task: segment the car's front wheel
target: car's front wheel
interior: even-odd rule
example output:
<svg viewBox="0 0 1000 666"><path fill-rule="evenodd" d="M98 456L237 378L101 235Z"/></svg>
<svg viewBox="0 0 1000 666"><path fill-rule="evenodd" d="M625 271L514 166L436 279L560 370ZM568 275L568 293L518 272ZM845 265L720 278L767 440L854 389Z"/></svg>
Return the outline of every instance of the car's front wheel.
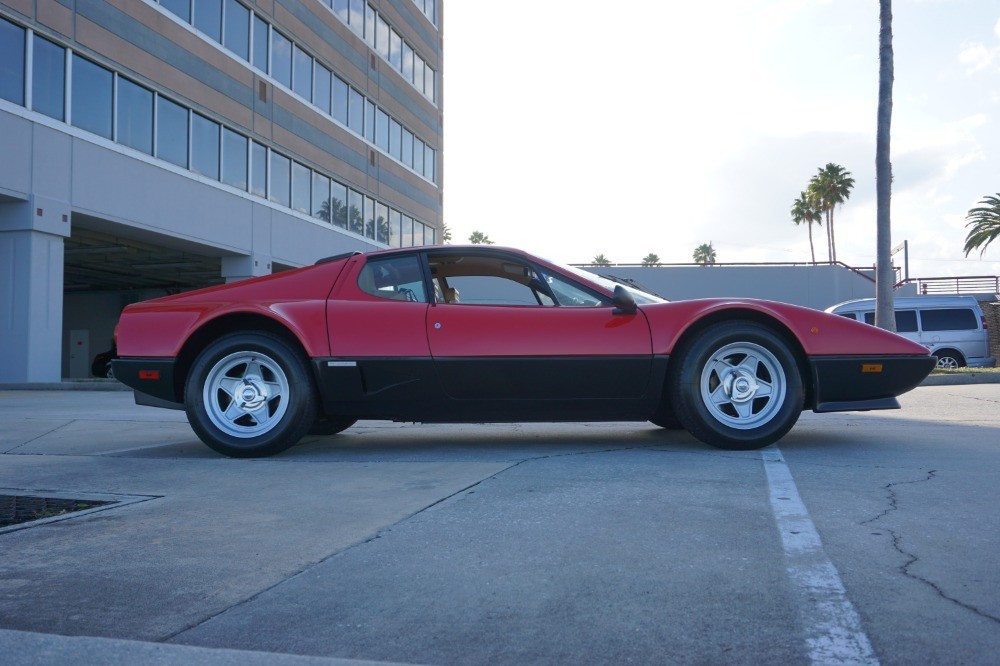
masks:
<svg viewBox="0 0 1000 666"><path fill-rule="evenodd" d="M231 457L259 457L273 455L293 446L306 432L314 421L317 403L307 364L301 353L281 337L265 332L228 334L207 347L197 357L188 376L185 391L185 407L190 424L201 440L214 450Z"/></svg>
<svg viewBox="0 0 1000 666"><path fill-rule="evenodd" d="M786 342L768 328L754 322L734 321L716 324L703 331L691 344L681 351L670 374L669 394L677 417L695 437L716 447L733 450L748 450L761 448L775 442L787 433L799 418L804 400L804 390L796 358Z"/></svg>

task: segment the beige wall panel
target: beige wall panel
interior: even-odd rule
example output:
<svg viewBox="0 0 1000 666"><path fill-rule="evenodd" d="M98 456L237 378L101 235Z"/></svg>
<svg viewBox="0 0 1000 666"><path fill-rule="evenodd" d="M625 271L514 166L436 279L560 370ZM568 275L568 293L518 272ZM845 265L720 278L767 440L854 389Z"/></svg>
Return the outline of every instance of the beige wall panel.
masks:
<svg viewBox="0 0 1000 666"><path fill-rule="evenodd" d="M253 117L253 126L252 131L256 134L266 139L272 139L273 125L271 121L267 118L256 112Z"/></svg>
<svg viewBox="0 0 1000 666"><path fill-rule="evenodd" d="M50 28L67 37L73 38L73 12L69 9L61 5L54 0L37 0L37 15L36 20L40 23Z"/></svg>
<svg viewBox="0 0 1000 666"><path fill-rule="evenodd" d="M190 100L222 116L230 124L249 129L252 121L252 111L212 88L195 79L86 19L78 15L77 20L77 41L116 62L126 65L132 70L164 88Z"/></svg>
<svg viewBox="0 0 1000 666"><path fill-rule="evenodd" d="M34 4L33 0L3 0L1 4L11 8L12 9L29 18L32 18L34 14Z"/></svg>
<svg viewBox="0 0 1000 666"><path fill-rule="evenodd" d="M125 13L152 28L176 44L246 85L252 85L253 75L248 65L233 55L229 55L220 51L209 38L200 36L181 26L162 12L144 3L133 0L107 0L108 4L116 7Z"/></svg>

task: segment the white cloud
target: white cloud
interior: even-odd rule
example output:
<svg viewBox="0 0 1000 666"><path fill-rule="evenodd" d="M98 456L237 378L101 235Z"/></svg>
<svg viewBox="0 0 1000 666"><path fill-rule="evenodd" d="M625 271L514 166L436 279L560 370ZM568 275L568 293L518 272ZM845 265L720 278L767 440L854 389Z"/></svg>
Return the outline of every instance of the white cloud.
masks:
<svg viewBox="0 0 1000 666"><path fill-rule="evenodd" d="M991 50L981 43L977 42L970 42L963 44L962 50L959 54L959 61L966 66L966 74L970 75L986 68L990 65L996 54L996 49Z"/></svg>

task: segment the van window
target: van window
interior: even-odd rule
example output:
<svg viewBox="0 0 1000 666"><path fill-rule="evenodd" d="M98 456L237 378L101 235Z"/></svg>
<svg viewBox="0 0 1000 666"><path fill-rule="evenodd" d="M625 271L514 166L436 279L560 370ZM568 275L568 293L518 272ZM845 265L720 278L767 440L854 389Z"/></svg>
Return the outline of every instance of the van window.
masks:
<svg viewBox="0 0 1000 666"><path fill-rule="evenodd" d="M845 312L847 313L837 313L839 316L847 318L856 321L856 317L854 313L850 312Z"/></svg>
<svg viewBox="0 0 1000 666"><path fill-rule="evenodd" d="M905 311L895 311L896 331L899 333L914 332L918 331L917 327L916 312L911 310ZM864 312L865 324L874 325L875 321L875 316L874 312Z"/></svg>
<svg viewBox="0 0 1000 666"><path fill-rule="evenodd" d="M967 308L957 308L953 309L943 309L921 310L922 327L924 331L965 330L977 330L979 323L974 312Z"/></svg>

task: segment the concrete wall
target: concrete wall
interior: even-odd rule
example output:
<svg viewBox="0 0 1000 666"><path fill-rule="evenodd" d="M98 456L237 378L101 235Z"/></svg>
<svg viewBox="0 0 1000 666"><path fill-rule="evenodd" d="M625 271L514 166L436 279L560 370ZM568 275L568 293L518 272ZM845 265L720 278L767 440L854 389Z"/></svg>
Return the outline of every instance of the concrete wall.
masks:
<svg viewBox="0 0 1000 666"><path fill-rule="evenodd" d="M739 297L767 299L820 309L851 299L875 297L875 284L873 280L841 266L825 266L713 266L587 267L588 271L635 280L648 289L669 300L722 297ZM915 295L915 288L907 284L897 295Z"/></svg>

